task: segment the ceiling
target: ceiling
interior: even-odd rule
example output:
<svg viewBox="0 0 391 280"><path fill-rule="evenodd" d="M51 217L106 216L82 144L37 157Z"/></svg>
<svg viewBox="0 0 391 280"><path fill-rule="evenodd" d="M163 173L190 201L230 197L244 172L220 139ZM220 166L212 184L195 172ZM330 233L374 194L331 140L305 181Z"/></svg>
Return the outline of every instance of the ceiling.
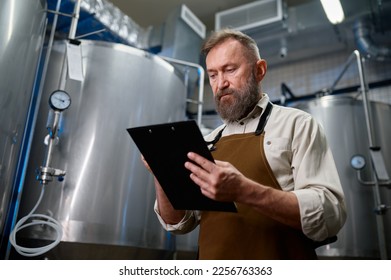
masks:
<svg viewBox="0 0 391 280"><path fill-rule="evenodd" d="M382 7L390 7L391 0L341 0L345 15L345 21L337 26L328 22L319 0L283 0L286 19L274 30L270 25L245 32L256 40L263 56L268 57L269 64L277 64L306 58L342 50L349 51L356 48L355 36L357 35L354 29L356 20L369 16L373 29L362 38L363 46L376 54L391 59L390 47L391 43L390 38L391 22L386 17L390 10ZM137 24L143 28L162 25L171 13L177 9L181 4L185 4L206 26L207 33L214 30L215 13L257 1L251 0L166 0L162 1L154 0L106 0L111 2ZM281 56L281 52L284 48L288 51L288 55ZM380 37L384 41L372 41L375 36ZM364 32L363 27L359 32Z"/></svg>
<svg viewBox="0 0 391 280"><path fill-rule="evenodd" d="M182 4L185 4L206 26L207 31L210 31L214 29L215 14L218 12L249 3L254 2L254 0L162 0L164 1L156 0L108 0L130 17L139 25L142 27L155 26L162 24L170 13ZM318 0L285 0L284 2L289 6L294 6L309 2L320 1Z"/></svg>

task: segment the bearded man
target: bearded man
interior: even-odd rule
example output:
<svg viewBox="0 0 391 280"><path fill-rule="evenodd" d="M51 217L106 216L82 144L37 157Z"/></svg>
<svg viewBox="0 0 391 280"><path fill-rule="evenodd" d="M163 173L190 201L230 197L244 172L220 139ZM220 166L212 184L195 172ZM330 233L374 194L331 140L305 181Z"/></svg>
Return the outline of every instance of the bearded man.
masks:
<svg viewBox="0 0 391 280"><path fill-rule="evenodd" d="M316 259L315 243L336 235L342 227L346 219L346 212L343 192L333 157L322 128L309 114L297 109L279 106L271 103L267 94L262 92L261 83L267 71L267 62L260 57L256 42L248 36L238 31L226 29L215 33L204 43L202 51L205 56L209 82L215 97L216 109L225 123L206 136L206 140L213 142L214 148L212 154L215 159L214 163L192 152L188 154L189 161L184 165L191 173L190 177L199 186L202 193L209 198L219 201L235 202L238 212L234 213L211 211L183 211L174 209L156 179L156 197L155 210L161 223L166 230L176 234L186 233L200 225L199 246L199 259Z"/></svg>

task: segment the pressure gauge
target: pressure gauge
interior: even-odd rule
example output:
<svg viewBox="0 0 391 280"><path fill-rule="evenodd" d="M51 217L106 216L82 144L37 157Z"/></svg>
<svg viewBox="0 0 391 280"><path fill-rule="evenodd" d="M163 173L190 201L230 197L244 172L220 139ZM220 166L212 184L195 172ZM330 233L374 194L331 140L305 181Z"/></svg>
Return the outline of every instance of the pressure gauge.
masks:
<svg viewBox="0 0 391 280"><path fill-rule="evenodd" d="M356 170L360 170L364 168L366 164L366 162L365 158L361 155L354 155L351 159L351 166Z"/></svg>
<svg viewBox="0 0 391 280"><path fill-rule="evenodd" d="M66 109L70 106L71 102L71 99L68 93L62 90L56 90L50 95L49 99L49 103L50 107L54 110L62 111Z"/></svg>

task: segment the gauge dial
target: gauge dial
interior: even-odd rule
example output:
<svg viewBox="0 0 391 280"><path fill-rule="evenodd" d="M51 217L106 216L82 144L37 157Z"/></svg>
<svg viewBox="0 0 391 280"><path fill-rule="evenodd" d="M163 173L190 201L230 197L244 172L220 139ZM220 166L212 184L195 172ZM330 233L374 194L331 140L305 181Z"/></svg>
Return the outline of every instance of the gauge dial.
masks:
<svg viewBox="0 0 391 280"><path fill-rule="evenodd" d="M354 169L359 170L363 169L365 167L366 163L366 162L365 158L361 155L356 155L351 158L351 165Z"/></svg>
<svg viewBox="0 0 391 280"><path fill-rule="evenodd" d="M56 110L61 111L66 109L70 106L71 102L71 99L68 93L62 90L56 90L50 95L49 102L50 107L54 110Z"/></svg>

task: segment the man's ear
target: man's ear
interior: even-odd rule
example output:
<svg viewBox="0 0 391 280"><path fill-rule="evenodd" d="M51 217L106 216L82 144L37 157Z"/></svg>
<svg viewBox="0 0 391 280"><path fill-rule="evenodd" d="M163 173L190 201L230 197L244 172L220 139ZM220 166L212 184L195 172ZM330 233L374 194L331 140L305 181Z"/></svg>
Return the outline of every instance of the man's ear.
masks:
<svg viewBox="0 0 391 280"><path fill-rule="evenodd" d="M258 82L260 82L264 77L266 73L267 69L267 64L266 60L262 59L259 59L256 64L256 77Z"/></svg>

